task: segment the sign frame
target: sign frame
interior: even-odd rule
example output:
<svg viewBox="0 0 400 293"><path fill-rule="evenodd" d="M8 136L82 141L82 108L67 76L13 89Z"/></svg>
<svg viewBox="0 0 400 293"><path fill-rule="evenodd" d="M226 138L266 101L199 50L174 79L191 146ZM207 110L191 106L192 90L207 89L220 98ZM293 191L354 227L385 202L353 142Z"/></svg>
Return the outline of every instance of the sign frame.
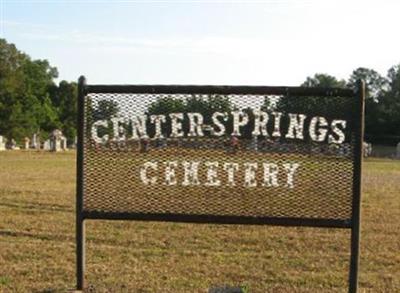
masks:
<svg viewBox="0 0 400 293"><path fill-rule="evenodd" d="M247 86L213 86L191 85L87 85L85 76L81 76L78 81L78 111L77 124L78 135L76 168L77 172L76 191L76 270L77 290L83 290L85 286L85 220L130 220L176 222L197 223L230 224L268 225L291 226L300 226L351 229L350 261L349 276L349 293L357 292L358 286L358 271L359 261L361 185L364 125L365 91L365 83L359 79L356 89L291 87ZM337 96L349 98L356 98L357 107L354 122L355 137L354 146L352 200L352 216L351 221L334 219L265 217L200 215L132 213L97 212L85 211L83 203L84 197L84 171L83 167L84 157L84 123L85 119L84 106L84 97L90 93L95 93L164 94L219 94L223 95L232 94L275 95L284 95L297 97L310 96L332 97Z"/></svg>

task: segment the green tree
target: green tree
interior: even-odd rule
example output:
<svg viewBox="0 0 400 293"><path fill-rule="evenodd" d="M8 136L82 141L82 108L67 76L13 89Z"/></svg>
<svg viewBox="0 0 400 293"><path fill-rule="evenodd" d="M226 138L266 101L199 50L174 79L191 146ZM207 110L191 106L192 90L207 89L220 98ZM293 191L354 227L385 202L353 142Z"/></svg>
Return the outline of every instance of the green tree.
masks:
<svg viewBox="0 0 400 293"><path fill-rule="evenodd" d="M54 86L51 92L51 96L52 104L56 107L59 119L62 125L61 126L62 131L69 141L73 141L76 135L77 107L77 85L74 81L70 83L64 80L59 83L59 86Z"/></svg>
<svg viewBox="0 0 400 293"><path fill-rule="evenodd" d="M9 139L13 138L21 142L24 136L29 136L33 133L43 129L49 132L51 127L56 127L60 125L56 111L49 97L49 88L54 85L53 80L57 75L57 71L55 67L51 67L47 60L33 60L26 54L21 52L12 44L7 43L5 39L0 39L0 134L4 135Z"/></svg>
<svg viewBox="0 0 400 293"><path fill-rule="evenodd" d="M339 101L333 97L314 97L310 96L304 97L284 96L279 99L276 105L276 110L285 113L302 113L310 115L321 115L327 117L335 117L338 113L341 114L351 115L351 113L347 113L345 104L337 102ZM300 86L307 87L336 88L344 88L347 83L343 80L339 80L330 75L317 73L312 77L308 77ZM264 108L268 106L264 104Z"/></svg>
<svg viewBox="0 0 400 293"><path fill-rule="evenodd" d="M185 110L185 102L181 99L176 99L170 96L166 96L166 97L161 98L151 104L148 109L148 113L151 115L152 114L164 114L166 115L170 113L175 113L184 112Z"/></svg>
<svg viewBox="0 0 400 293"><path fill-rule="evenodd" d="M347 85L344 79L339 80L335 77L328 74L322 73L317 73L312 77L307 77L305 81L301 84L301 86L306 87L319 87L326 88L330 87L343 88Z"/></svg>
<svg viewBox="0 0 400 293"><path fill-rule="evenodd" d="M383 94L379 101L379 115L378 124L382 139L382 142L386 143L395 144L400 140L400 63L390 68L387 75L388 83L388 87L387 91ZM382 134L387 137L385 138L382 137Z"/></svg>
<svg viewBox="0 0 400 293"><path fill-rule="evenodd" d="M387 79L379 74L378 72L372 69L361 67L359 67L352 72L347 83L347 86L354 89L356 88L357 82L358 80L362 80L365 82L366 94L366 100L370 100L373 102L379 102L380 98L387 89L389 84Z"/></svg>
<svg viewBox="0 0 400 293"><path fill-rule="evenodd" d="M93 119L94 121L101 120L109 120L114 117L116 117L119 111L119 108L117 102L112 100L99 100L93 110Z"/></svg>
<svg viewBox="0 0 400 293"><path fill-rule="evenodd" d="M372 69L360 67L354 70L351 75L348 81L347 86L353 89L355 89L357 85L357 80L363 80L365 83L366 98L365 105L365 127L366 139L368 140L372 137L376 137L381 131L380 121L382 113L381 109L382 103L379 102L385 94L389 86L388 81L385 77L381 76L378 72Z"/></svg>

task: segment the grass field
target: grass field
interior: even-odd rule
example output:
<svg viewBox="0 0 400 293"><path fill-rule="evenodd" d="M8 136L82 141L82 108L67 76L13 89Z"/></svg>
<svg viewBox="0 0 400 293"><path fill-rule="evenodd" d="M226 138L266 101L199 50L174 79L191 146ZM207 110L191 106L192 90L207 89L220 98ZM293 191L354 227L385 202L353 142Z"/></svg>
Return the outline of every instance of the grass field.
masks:
<svg viewBox="0 0 400 293"><path fill-rule="evenodd" d="M249 226L224 226L163 223L87 221L87 282L95 292L206 292L209 287L220 285L247 285L250 292L345 292L347 288L347 271L349 256L349 231L336 229L296 228ZM75 152L61 154L16 151L0 153L0 292L66 292L75 286L75 213ZM361 255L360 264L360 292L400 292L400 161L370 159L365 162L363 187Z"/></svg>

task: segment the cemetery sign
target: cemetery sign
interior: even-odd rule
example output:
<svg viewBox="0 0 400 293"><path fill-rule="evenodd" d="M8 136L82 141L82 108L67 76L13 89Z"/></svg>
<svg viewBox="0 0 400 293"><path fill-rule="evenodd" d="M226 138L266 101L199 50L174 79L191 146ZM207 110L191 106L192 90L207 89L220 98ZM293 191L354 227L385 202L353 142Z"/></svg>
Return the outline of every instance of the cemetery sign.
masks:
<svg viewBox="0 0 400 293"><path fill-rule="evenodd" d="M360 81L357 90L329 88L238 86L87 85L82 76L79 81L78 116L77 201L77 288L84 288L84 219L119 219L208 223L274 225L343 228L351 229L351 255L349 279L349 292L357 292L362 145L364 110L364 86Z"/></svg>

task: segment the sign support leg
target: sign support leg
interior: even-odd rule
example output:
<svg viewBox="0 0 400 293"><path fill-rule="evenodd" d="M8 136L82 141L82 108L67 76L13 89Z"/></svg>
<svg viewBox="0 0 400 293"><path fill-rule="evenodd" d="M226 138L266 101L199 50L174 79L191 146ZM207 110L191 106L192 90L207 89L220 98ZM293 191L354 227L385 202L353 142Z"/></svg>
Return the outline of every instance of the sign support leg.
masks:
<svg viewBox="0 0 400 293"><path fill-rule="evenodd" d="M77 282L76 286L78 290L82 291L85 286L84 276L85 272L85 229L83 211L83 162L84 150L83 152L84 144L84 101L86 81L85 77L81 76L78 82L78 115L77 120L78 130L77 161L77 182L76 189L77 187L76 198L76 278Z"/></svg>
<svg viewBox="0 0 400 293"><path fill-rule="evenodd" d="M359 225L354 225L358 227L353 227L351 230L351 257L350 264L349 283L349 293L356 293L358 289L358 277L359 255Z"/></svg>
<svg viewBox="0 0 400 293"><path fill-rule="evenodd" d="M77 266L76 271L77 285L77 290L83 291L82 290L84 289L84 285L85 259L85 228L83 219L80 218L82 217L77 217L76 230L76 262Z"/></svg>
<svg viewBox="0 0 400 293"><path fill-rule="evenodd" d="M365 83L360 80L357 83L356 98L357 96L357 104L359 115L359 120L356 121L359 135L356 139L355 152L353 191L352 214L351 243L351 253L349 279L349 293L356 293L358 289L358 276L359 258L360 236L360 223L361 187L362 166L363 150L364 128L365 91Z"/></svg>

